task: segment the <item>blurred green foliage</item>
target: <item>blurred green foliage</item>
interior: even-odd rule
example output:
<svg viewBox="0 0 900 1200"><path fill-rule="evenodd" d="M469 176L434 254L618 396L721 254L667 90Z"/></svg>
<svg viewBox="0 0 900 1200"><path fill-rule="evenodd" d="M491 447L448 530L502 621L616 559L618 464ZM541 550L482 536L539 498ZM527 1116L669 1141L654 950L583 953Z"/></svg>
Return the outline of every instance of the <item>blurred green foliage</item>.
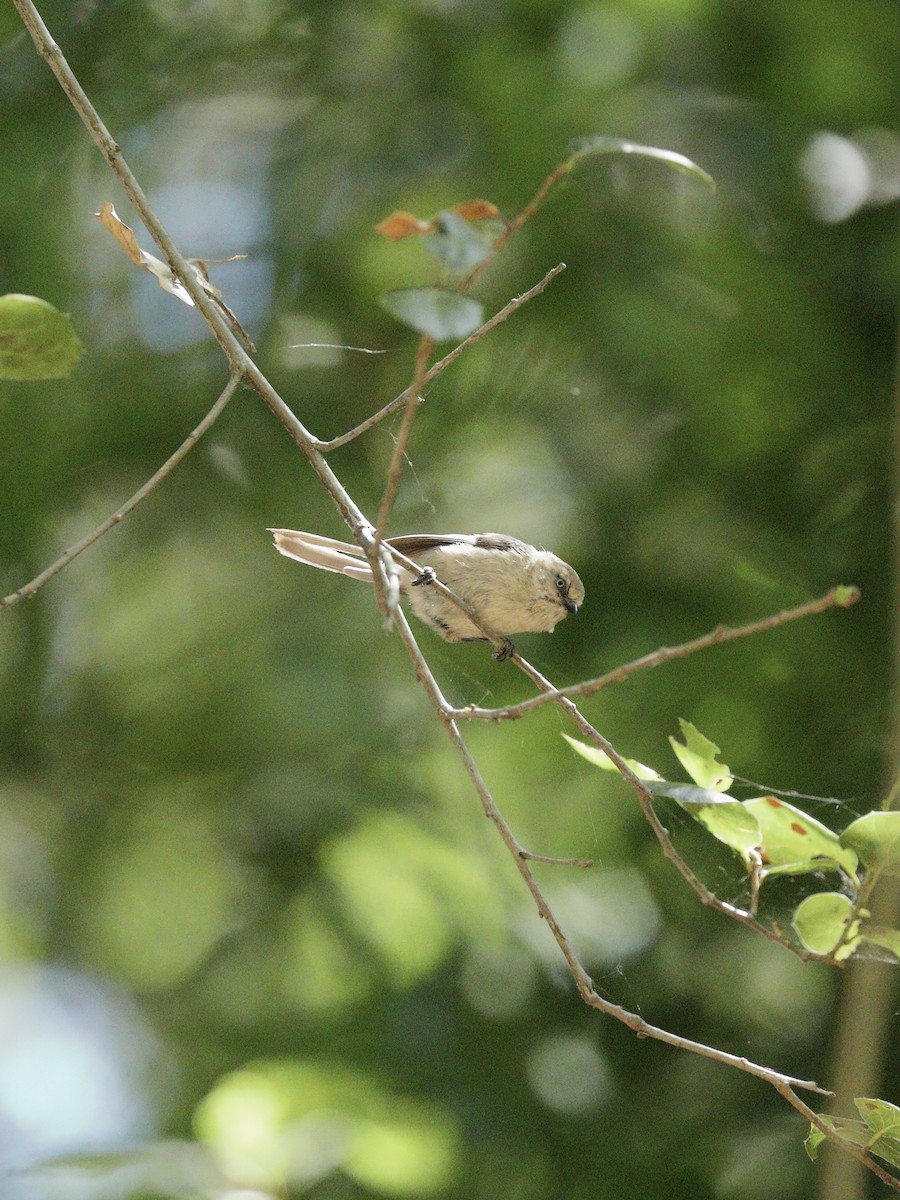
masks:
<svg viewBox="0 0 900 1200"><path fill-rule="evenodd" d="M385 290L433 283L421 246L380 240L372 227L395 208L428 215L480 196L515 214L576 138L606 133L683 153L715 176L717 192L649 160L589 159L562 185L475 289L490 314L564 259L566 273L435 382L419 415L393 526L396 532L497 529L548 545L576 565L588 591L582 613L520 648L557 682L571 682L722 623L737 624L851 581L863 587L862 604L658 669L585 702L588 716L624 754L659 765L682 716L720 743L738 775L840 801L836 826L876 805L886 786L890 675L890 403L900 242L889 187L869 153L870 191L850 187L865 137L896 122L900 16L893 0L630 0L577 4L537 0L318 0L44 2L42 15L182 251L204 259L248 254L211 274L259 347L259 362L303 422L322 438L338 435L404 389L415 340L376 303ZM803 1123L757 1081L635 1038L586 1011L409 670L364 588L288 564L272 551L266 525L344 532L303 458L252 394L244 391L163 488L33 599L0 615L0 1164L148 1146L127 1158L10 1177L14 1199L221 1193L239 1185L275 1195L550 1198L811 1198L817 1175L802 1153ZM0 12L0 291L35 294L69 314L86 353L70 379L0 385L0 586L12 592L121 503L181 441L219 394L227 373L200 320L134 267L92 216L107 199L150 242L9 5ZM539 868L548 893L604 994L675 1031L824 1082L835 978L703 910L662 856L624 787L570 754L562 715L546 708L529 719L466 734L519 839L539 853L594 858L593 872ZM452 701L505 704L529 694L523 678L479 647L448 647L423 630L421 642ZM375 512L393 442L390 422L333 455L332 465L365 511ZM739 901L741 885L669 809L664 814L713 888ZM305 341L391 350L382 356L293 347ZM831 177L809 148L846 152ZM829 823L831 802L809 800L810 815Z"/></svg>

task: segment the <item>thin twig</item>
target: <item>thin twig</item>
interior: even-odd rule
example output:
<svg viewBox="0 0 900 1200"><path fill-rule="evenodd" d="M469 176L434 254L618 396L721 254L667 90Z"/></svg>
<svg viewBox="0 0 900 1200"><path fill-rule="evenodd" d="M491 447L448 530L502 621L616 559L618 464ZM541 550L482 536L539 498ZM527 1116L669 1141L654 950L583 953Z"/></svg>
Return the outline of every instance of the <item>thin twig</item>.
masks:
<svg viewBox="0 0 900 1200"><path fill-rule="evenodd" d="M199 439L215 422L228 403L240 383L240 376L233 375L215 403L200 423L191 431L178 448L152 476L119 508L92 531L71 546L53 563L16 591L0 600L0 610L11 607L22 600L33 597L40 588L107 532L119 523L160 484L190 451Z"/></svg>
<svg viewBox="0 0 900 1200"><path fill-rule="evenodd" d="M376 550L383 539L393 508L399 488L413 424L418 411L419 397L427 370L427 362L434 346L434 341L429 335L422 335L415 358L413 379L406 393L406 401L403 417L387 472L385 488L379 505L376 523L375 544Z"/></svg>
<svg viewBox="0 0 900 1200"><path fill-rule="evenodd" d="M832 956L819 954L790 943L758 921L752 913L723 901L707 888L674 847L667 831L654 810L652 795L613 746L583 715L572 700L563 695L528 662L517 653L509 659L516 665L567 714L582 734L610 758L625 781L635 793L644 816L656 837L665 856L670 860L704 905L722 913L746 925L775 943L783 946L805 961L822 961L834 963ZM456 719L455 710L444 714L445 719Z"/></svg>
<svg viewBox="0 0 900 1200"><path fill-rule="evenodd" d="M522 294L512 299L482 325L427 370L422 380L419 390L433 380L465 351L475 344L530 300L540 294L565 268L566 264L561 263L549 270L539 282ZM318 440L315 445L320 452L327 453L347 444L408 404L409 392L408 387L381 409L347 432L327 441Z"/></svg>
<svg viewBox="0 0 900 1200"><path fill-rule="evenodd" d="M453 718L447 715L446 702L404 616L401 612L397 621L398 630L414 665L416 676L443 722L452 743L479 796L486 815L496 827L532 897L540 915L547 923L564 956L582 999L591 1006L629 1026L638 1036L654 1038L680 1049L687 1050L752 1074L772 1084L788 1090L796 1087L826 1095L831 1094L815 1082L790 1077L746 1059L686 1038L650 1024L598 994L578 955L551 909L527 861L530 855L522 848L499 809Z"/></svg>
<svg viewBox="0 0 900 1200"><path fill-rule="evenodd" d="M577 867L578 868L589 869L593 867L594 863L592 859L564 858L544 855L525 850L520 850L520 854L528 860L553 865Z"/></svg>
<svg viewBox="0 0 900 1200"><path fill-rule="evenodd" d="M386 482L379 508L373 539L366 548L372 570L376 601L385 619L386 628L391 627L400 596L399 577L390 555L383 545L384 533L389 520L398 491L407 449L419 402L419 393L434 342L428 335L422 335L415 358L413 379L406 393L406 407L387 473Z"/></svg>
<svg viewBox="0 0 900 1200"><path fill-rule="evenodd" d="M632 675L712 647L774 629L789 622L824 612L835 606L846 608L859 601L860 593L856 587L835 587L817 599L738 627L718 626L708 633L676 646L660 648L601 676L562 688L556 688L518 703L496 708L469 706L453 710L453 717L462 720L474 719L496 721L521 718L539 707L562 698L584 697L592 695L609 685L621 683Z"/></svg>
<svg viewBox="0 0 900 1200"><path fill-rule="evenodd" d="M460 290L465 295L484 269L504 248L511 239L534 215L544 202L550 192L563 177L571 171L573 163L571 156L554 168L544 179L533 197L514 218L507 222L506 227L493 243L493 255L484 259L475 266L465 280Z"/></svg>
<svg viewBox="0 0 900 1200"><path fill-rule="evenodd" d="M564 957L581 998L588 1006L626 1025L639 1037L650 1038L752 1075L769 1084L805 1119L818 1128L828 1140L856 1158L888 1186L900 1192L900 1183L865 1151L829 1127L796 1093L797 1088L826 1096L833 1094L813 1081L790 1077L747 1059L687 1038L651 1024L599 994L568 937L556 918L527 862L530 857L542 860L523 849L502 815L463 738L457 724L402 612L398 616L398 630L413 663L415 674L444 725L450 739L480 799L486 815L496 827L535 903L538 913L547 924Z"/></svg>

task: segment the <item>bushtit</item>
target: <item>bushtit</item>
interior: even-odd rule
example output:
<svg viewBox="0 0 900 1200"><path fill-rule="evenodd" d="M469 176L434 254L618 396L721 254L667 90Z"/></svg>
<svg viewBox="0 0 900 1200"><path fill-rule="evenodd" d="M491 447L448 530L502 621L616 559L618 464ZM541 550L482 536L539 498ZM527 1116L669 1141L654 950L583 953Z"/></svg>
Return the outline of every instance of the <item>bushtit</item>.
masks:
<svg viewBox="0 0 900 1200"><path fill-rule="evenodd" d="M575 613L584 599L584 586L574 569L553 554L512 537L493 533L474 535L458 534L402 536L385 540L422 569L417 576L398 563L401 593L409 598L414 614L449 642L488 640L459 607L429 584L436 578L464 602L490 631L505 640L496 657L503 659L513 652L509 635L526 632L550 632L567 613ZM361 547L319 535L284 529L272 529L276 548L287 557L312 566L371 582L374 577Z"/></svg>

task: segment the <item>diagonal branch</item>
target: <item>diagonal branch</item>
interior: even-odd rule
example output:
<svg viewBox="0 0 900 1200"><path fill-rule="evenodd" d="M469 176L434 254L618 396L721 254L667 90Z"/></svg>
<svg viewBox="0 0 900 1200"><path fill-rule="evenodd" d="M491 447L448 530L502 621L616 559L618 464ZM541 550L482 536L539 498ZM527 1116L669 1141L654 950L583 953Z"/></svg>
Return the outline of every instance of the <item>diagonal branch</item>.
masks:
<svg viewBox="0 0 900 1200"><path fill-rule="evenodd" d="M202 287L195 273L152 209L140 185L50 33L31 0L12 0L41 57L47 62L96 145L103 154L151 236L172 270L193 300L234 371L255 389L303 453L335 504L341 516L361 545L371 525L316 448L317 439L306 429L252 360L222 312Z"/></svg>
<svg viewBox="0 0 900 1200"><path fill-rule="evenodd" d="M467 337L424 373L419 390L433 380L465 351L475 344L530 300L540 294L565 268L565 264L561 263L549 270L539 282L522 294L512 299L475 331ZM327 441L316 441L317 449L324 454L347 444L405 406L408 402L409 388L405 390L381 409L347 432Z"/></svg>
<svg viewBox="0 0 900 1200"><path fill-rule="evenodd" d="M504 248L508 243L535 214L542 205L551 191L571 170L573 164L571 155L551 170L542 182L532 199L522 208L518 214L507 223L505 228L493 244L493 254L476 264L464 281L462 291L467 292L482 272Z"/></svg>
<svg viewBox="0 0 900 1200"><path fill-rule="evenodd" d="M561 699L592 695L610 685L623 682L632 675L712 647L774 629L789 622L824 612L833 607L849 607L859 601L860 593L856 587L834 587L819 598L738 627L718 626L708 633L676 646L660 648L598 677L562 688L554 688L519 703L495 708L469 706L452 711L454 718L462 720L475 719L497 721L505 719L517 719L546 704Z"/></svg>
<svg viewBox="0 0 900 1200"><path fill-rule="evenodd" d="M418 411L419 396L427 371L427 362L434 345L433 338L423 334L416 353L413 379L405 394L406 398L403 417L388 468L385 487L379 507L376 524L375 545L376 550L383 539L396 499L414 421Z"/></svg>
<svg viewBox="0 0 900 1200"><path fill-rule="evenodd" d="M403 613L399 611L397 624L400 635L414 666L415 674L444 725L453 746L480 799L486 815L496 827L534 901L538 913L547 924L566 962L581 998L588 1006L626 1025L639 1037L650 1038L751 1075L769 1084L802 1116L821 1131L827 1139L858 1160L888 1186L900 1192L900 1183L862 1148L830 1128L796 1093L796 1088L830 1096L830 1092L813 1081L790 1077L748 1059L684 1037L650 1023L599 994L568 937L552 910L528 863L529 859L541 859L524 851L499 809L477 765L462 736L457 723L420 649ZM531 676L541 677L517 655L513 659ZM628 767L613 753L623 775ZM571 701L563 700L563 704L577 710Z"/></svg>
<svg viewBox="0 0 900 1200"><path fill-rule="evenodd" d="M753 913L723 901L708 889L674 847L668 833L656 813L651 793L612 745L583 715L572 700L560 694L546 678L518 654L514 654L511 659L536 686L565 711L582 735L606 754L635 793L643 814L657 839L665 857L670 860L704 905L722 913L746 925L775 943L784 947L805 961L835 961L831 955L822 955L792 944L757 920ZM445 719L456 719L456 709L444 714Z"/></svg>
<svg viewBox="0 0 900 1200"><path fill-rule="evenodd" d="M240 383L240 376L233 375L215 403L203 419L188 435L178 448L146 482L120 507L92 531L71 546L53 563L16 591L0 599L0 610L11 607L20 601L33 597L42 586L71 563L74 559L120 522L160 484L190 451L199 439L215 422L230 400Z"/></svg>

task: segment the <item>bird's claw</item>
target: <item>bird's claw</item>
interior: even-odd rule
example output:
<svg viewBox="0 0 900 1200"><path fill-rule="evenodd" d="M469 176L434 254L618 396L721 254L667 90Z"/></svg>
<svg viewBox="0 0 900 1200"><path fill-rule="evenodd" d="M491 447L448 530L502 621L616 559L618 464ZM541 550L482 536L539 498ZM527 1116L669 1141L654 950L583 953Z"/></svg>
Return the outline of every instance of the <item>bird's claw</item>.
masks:
<svg viewBox="0 0 900 1200"><path fill-rule="evenodd" d="M411 586L426 586L431 584L436 580L436 575L433 569L429 567L424 567L419 575L411 581Z"/></svg>
<svg viewBox="0 0 900 1200"><path fill-rule="evenodd" d="M497 662L503 662L510 658L515 652L515 646L509 638L504 638L500 644L496 646L492 654L492 659Z"/></svg>

